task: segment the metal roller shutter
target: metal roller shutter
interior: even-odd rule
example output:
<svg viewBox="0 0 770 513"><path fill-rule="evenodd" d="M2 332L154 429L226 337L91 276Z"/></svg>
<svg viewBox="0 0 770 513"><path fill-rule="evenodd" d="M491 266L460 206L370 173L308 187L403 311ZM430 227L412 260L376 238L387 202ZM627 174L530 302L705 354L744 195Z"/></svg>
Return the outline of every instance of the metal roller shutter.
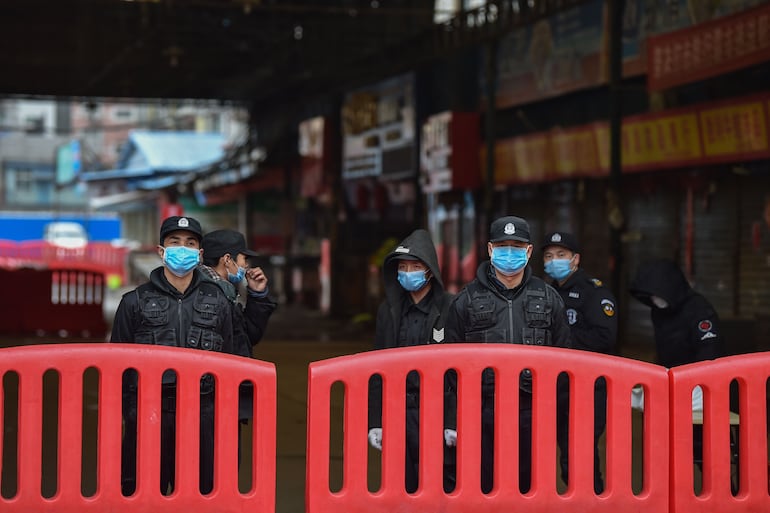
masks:
<svg viewBox="0 0 770 513"><path fill-rule="evenodd" d="M633 298L627 292L628 287L641 263L651 258L677 258L679 250L679 240L680 190L662 173L626 177L625 188L626 239L624 246L624 269L625 283L622 289L624 293L621 302L625 307L620 310L621 328L619 343L621 355L647 360L654 359L654 333L651 321L649 308Z"/></svg>

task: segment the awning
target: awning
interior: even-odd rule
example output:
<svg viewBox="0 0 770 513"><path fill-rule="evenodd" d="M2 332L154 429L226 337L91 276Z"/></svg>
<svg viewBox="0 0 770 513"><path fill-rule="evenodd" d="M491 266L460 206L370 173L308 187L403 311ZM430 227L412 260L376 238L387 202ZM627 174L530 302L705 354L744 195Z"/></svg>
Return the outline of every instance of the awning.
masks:
<svg viewBox="0 0 770 513"><path fill-rule="evenodd" d="M129 204L132 206L138 206L142 203L156 201L161 192L157 191L139 191L137 190L93 198L89 198L89 206L91 209L98 210L110 207L115 207L121 205Z"/></svg>

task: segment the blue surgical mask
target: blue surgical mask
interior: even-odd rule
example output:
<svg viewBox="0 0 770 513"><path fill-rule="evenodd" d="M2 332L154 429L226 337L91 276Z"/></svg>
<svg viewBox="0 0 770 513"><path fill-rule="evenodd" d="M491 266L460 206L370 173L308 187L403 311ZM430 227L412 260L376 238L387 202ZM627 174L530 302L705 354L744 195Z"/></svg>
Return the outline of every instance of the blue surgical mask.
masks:
<svg viewBox="0 0 770 513"><path fill-rule="evenodd" d="M237 270L236 274L231 274L228 270L227 274L227 278L229 282L234 284L238 284L245 278L246 268L238 266L238 270Z"/></svg>
<svg viewBox="0 0 770 513"><path fill-rule="evenodd" d="M185 246L172 246L164 248L163 262L170 272L178 277L182 277L188 274L198 266L200 253L198 249Z"/></svg>
<svg viewBox="0 0 770 513"><path fill-rule="evenodd" d="M527 248L522 248L511 246L500 246L492 248L491 264L501 273L508 276L515 274L520 271L526 266L528 261Z"/></svg>
<svg viewBox="0 0 770 513"><path fill-rule="evenodd" d="M544 266L545 272L552 278L557 281L561 281L567 278L572 271L571 267L572 259L553 259L546 262Z"/></svg>
<svg viewBox="0 0 770 513"><path fill-rule="evenodd" d="M416 271L410 272L402 271L398 271L398 281L405 290L412 292L419 290L426 284L427 280L426 275L428 271Z"/></svg>

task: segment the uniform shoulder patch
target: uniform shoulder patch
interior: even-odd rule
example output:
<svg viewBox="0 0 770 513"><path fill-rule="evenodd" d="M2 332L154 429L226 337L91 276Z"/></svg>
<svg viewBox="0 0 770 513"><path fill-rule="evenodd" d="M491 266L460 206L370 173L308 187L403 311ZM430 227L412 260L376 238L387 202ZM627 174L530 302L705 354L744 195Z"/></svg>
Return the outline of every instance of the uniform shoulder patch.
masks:
<svg viewBox="0 0 770 513"><path fill-rule="evenodd" d="M615 306L613 301L609 299L602 299L601 302L602 310L607 317L611 317L615 315Z"/></svg>
<svg viewBox="0 0 770 513"><path fill-rule="evenodd" d="M592 278L591 281L594 285L594 286L598 288L603 286L603 282L601 280L594 278Z"/></svg>
<svg viewBox="0 0 770 513"><path fill-rule="evenodd" d="M704 341L712 338L716 338L718 335L713 331L714 327L712 322L708 318L703 320L699 321L697 326L699 331L703 333L703 334L699 340Z"/></svg>

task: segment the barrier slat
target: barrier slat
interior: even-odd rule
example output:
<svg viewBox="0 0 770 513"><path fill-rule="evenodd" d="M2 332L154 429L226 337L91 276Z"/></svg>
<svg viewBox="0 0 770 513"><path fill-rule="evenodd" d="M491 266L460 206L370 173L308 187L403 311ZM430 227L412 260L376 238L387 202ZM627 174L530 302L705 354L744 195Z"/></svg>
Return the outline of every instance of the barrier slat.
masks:
<svg viewBox="0 0 770 513"><path fill-rule="evenodd" d="M175 492L183 496L197 492L199 488L199 480L200 454L199 450L201 429L200 408L201 397L200 392L200 375L177 376L177 403L181 405L188 405L187 409L177 407L177 422L182 429L177 430L176 445L176 459L175 466L177 478L174 485ZM153 476L150 483L157 483L157 479Z"/></svg>
<svg viewBox="0 0 770 513"><path fill-rule="evenodd" d="M226 479L222 477L237 475L238 463L238 433L240 426L238 415L238 390L242 379L232 375L219 375L216 379L215 421L214 474L214 489L212 493L216 495L220 494L227 496L238 494L238 479ZM275 453L271 459L275 460ZM236 391L234 396L231 391Z"/></svg>
<svg viewBox="0 0 770 513"><path fill-rule="evenodd" d="M114 449L121 446L122 420L122 411L121 400L115 400L122 396L122 373L114 372L106 372L110 369L97 368L99 375L98 418L97 463L97 491L94 498L95 503L121 494L121 473L120 465L108 464L104 463L104 457L119 457Z"/></svg>
<svg viewBox="0 0 770 513"><path fill-rule="evenodd" d="M59 464L57 470L59 500L63 503L75 505L78 498L81 494L83 423L83 375L85 368L81 365L61 367L55 368L60 374L58 444L59 455L58 462L72 462L66 466Z"/></svg>
<svg viewBox="0 0 770 513"><path fill-rule="evenodd" d="M211 511L230 513L248 511L275 512L275 468L276 378L274 364L234 356L197 350L126 344L62 344L0 348L0 377L15 371L19 376L19 421L17 493L12 497L0 497L0 511L11 513L76 511L81 512L102 512L164 511L168 512ZM43 404L42 377L49 368L60 372L58 432L58 492L49 499L41 496L41 461ZM159 484L161 405L161 381L163 373L169 367L177 373L179 392L177 407L177 478L173 495L161 495ZM138 370L138 393L137 490L132 496L124 497L121 490L122 375L129 367ZM200 376L211 373L216 380L215 427L215 487L211 494L203 496L199 491L198 466L199 451L197 429L199 424ZM82 495L83 372L94 367L99 379L96 478L96 491L90 498ZM251 464L257 478L251 490L241 494L238 488L238 386L243 380L254 383L256 411L253 445L253 457L242 464ZM4 411L10 406L3 401L0 419L7 419Z"/></svg>
<svg viewBox="0 0 770 513"><path fill-rule="evenodd" d="M421 441L419 453L419 487L431 490L443 487L443 471L432 471L432 469L443 469L443 445L444 441L443 432L443 412L444 382L442 377L431 373L421 376L420 385L420 411L421 415L419 439ZM433 401L426 398L439 398Z"/></svg>
<svg viewBox="0 0 770 513"><path fill-rule="evenodd" d="M42 428L43 376L44 369L38 368L30 372L24 372L19 368L19 380L18 393L19 401L17 438L18 442L17 458L18 478L18 492L19 506L28 508L32 505L34 496L40 494L42 469Z"/></svg>
<svg viewBox="0 0 770 513"><path fill-rule="evenodd" d="M133 496L138 503L149 505L151 500L144 497L153 497L161 491L159 486L160 478L161 431L162 415L161 400L162 374L164 369L153 368L139 375L138 395L137 400L138 407L137 420L136 490ZM197 446L192 446L186 451L185 456L189 457L189 464L197 466ZM196 409L195 402L189 405L189 409Z"/></svg>
<svg viewBox="0 0 770 513"><path fill-rule="evenodd" d="M633 445L632 426L632 414L626 415L608 415L606 423L606 439L612 442L606 445L605 472L605 489L621 489L632 481L632 467L628 463L628 456ZM607 400L607 411L624 410L629 411L628 403L632 388L621 382L610 388L610 381L615 382L610 377L608 381Z"/></svg>
<svg viewBox="0 0 770 513"><path fill-rule="evenodd" d="M403 500L404 490L404 476L403 471L405 463L405 438L401 436L392 436L391 433L405 433L405 388L406 372L393 375L383 375L382 396L383 451L382 458L382 491L393 500ZM353 386L346 386L346 392L360 393L368 388L369 377L362 373L358 372L350 377L356 379ZM354 461L350 458L345 458L345 474L352 472L362 473L361 469L360 460ZM347 493L363 494L361 490L349 490L342 489ZM346 443L355 442L355 438L346 436ZM362 408L362 412L366 412L366 408Z"/></svg>
<svg viewBox="0 0 770 513"><path fill-rule="evenodd" d="M499 433L505 428L506 436L497 437L494 472L498 484L492 495L496 496L505 501L515 500L519 493L519 466L510 462L518 461L520 436L518 429L510 429L510 426L518 426L519 398L519 376L520 368L515 368L508 372L496 372L495 379L500 391L505 391L496 395L495 402L496 421L495 430ZM469 459L467 467L464 471L473 470L474 480L468 483L472 489L478 489L480 481L480 452L475 451L473 457ZM464 410L469 409L470 419L478 419L481 415L481 404L477 401L464 399L457 405ZM468 434L467 439L472 440L480 440L481 435L480 424L479 428ZM469 397L482 395L480 390ZM480 374L474 381L480 381ZM477 422L472 422L475 429ZM507 455L504 459L501 455Z"/></svg>
<svg viewBox="0 0 770 513"><path fill-rule="evenodd" d="M307 513L413 511L465 512L470 511L501 512L522 509L529 511L666 511L668 504L668 380L665 368L638 361L574 350L497 344L445 344L374 351L315 362L309 367L306 490ZM427 390L436 395L446 370L455 369L458 375L458 409L457 488L447 494L436 477L425 478L417 494L404 493L404 381L409 370L418 370ZM373 373L383 377L383 473L381 489L375 493L344 479L342 491L332 492L329 488L329 441L330 429L329 398L334 381L345 383L346 393L357 396L351 404L360 405L366 396L366 384ZM573 378L570 388L572 415L570 422L570 444L573 448L579 440L591 440L590 448L574 449L571 467L574 478L567 493L559 494L556 488L556 381L561 371L567 371ZM483 494L480 487L481 377L484 368L493 368L498 389L495 405L496 438L495 442L496 484L491 493ZM624 480L613 477L600 497L593 493L593 384L599 376L606 376L609 396L607 446L608 463ZM531 490L523 495L518 488L518 376L523 368L531 369L534 376L533 409L533 478ZM631 481L632 445L631 428L631 388L642 383L658 403L645 411L644 450L644 490L634 495ZM344 430L345 472L367 475L365 427ZM421 473L441 474L443 439L422 445ZM437 415L435 407L426 408L424 396L420 397L423 436L439 437L443 415Z"/></svg>

